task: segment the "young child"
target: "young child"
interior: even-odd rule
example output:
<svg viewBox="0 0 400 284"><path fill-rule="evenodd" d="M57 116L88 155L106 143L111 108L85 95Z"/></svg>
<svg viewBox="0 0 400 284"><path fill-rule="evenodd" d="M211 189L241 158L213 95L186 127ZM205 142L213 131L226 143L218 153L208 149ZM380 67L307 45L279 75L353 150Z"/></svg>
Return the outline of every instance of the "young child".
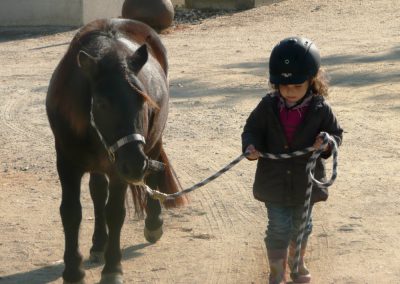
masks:
<svg viewBox="0 0 400 284"><path fill-rule="evenodd" d="M311 154L289 159L273 160L260 157L260 152L278 154L289 153L312 146L319 148L323 140L318 136L320 132L327 132L336 140L337 144L341 144L343 131L329 105L325 102L328 86L323 72L320 68L320 57L318 49L313 42L305 38L297 37L291 37L283 40L273 48L269 61L270 83L274 91L266 95L252 112L246 122L242 135L243 152L247 152L249 160L258 160L253 190L256 199L265 203L268 216L268 223L265 240L270 267L269 284L285 283L286 263L292 269L297 237L301 223L307 185L306 163ZM307 240L312 230L312 220L310 216L304 235L300 262L296 279L292 279L294 283L307 283L311 282L311 276L304 263L304 254L306 250ZM317 160L314 175L318 180L323 180L325 176L325 166L321 158L326 159L331 155L329 144ZM314 187L312 194L312 203L327 200L327 191Z"/></svg>

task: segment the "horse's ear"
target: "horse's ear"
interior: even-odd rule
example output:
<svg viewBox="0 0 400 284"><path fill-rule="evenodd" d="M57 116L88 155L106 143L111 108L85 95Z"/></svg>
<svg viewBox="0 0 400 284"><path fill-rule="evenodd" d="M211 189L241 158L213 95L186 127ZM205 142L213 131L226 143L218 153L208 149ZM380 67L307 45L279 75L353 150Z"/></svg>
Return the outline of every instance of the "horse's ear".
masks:
<svg viewBox="0 0 400 284"><path fill-rule="evenodd" d="M148 45L144 44L143 45L139 47L133 55L129 58L128 59L128 65L130 70L136 74L138 74L147 61L148 59L148 51L147 46Z"/></svg>
<svg viewBox="0 0 400 284"><path fill-rule="evenodd" d="M77 56L77 61L78 65L83 71L86 75L91 76L95 75L97 68L97 60L93 57L84 51L80 50Z"/></svg>

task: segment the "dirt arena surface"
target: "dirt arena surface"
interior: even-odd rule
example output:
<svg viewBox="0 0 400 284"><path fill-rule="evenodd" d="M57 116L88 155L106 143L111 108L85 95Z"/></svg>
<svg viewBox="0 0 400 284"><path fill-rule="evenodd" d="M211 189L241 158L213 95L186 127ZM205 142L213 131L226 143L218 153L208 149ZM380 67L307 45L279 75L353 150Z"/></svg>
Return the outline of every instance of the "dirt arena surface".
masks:
<svg viewBox="0 0 400 284"><path fill-rule="evenodd" d="M200 24L179 26L161 36L169 52L171 97L169 121L164 136L166 149L182 184L186 188L212 174L241 153L240 136L245 120L267 90L267 61L273 45L281 39L291 35L305 36L314 40L320 49L324 65L331 77L330 102L345 132L339 155L339 176L332 188L328 202L317 204L314 213L314 230L309 250L309 263L313 276L313 283L400 283L400 275L400 6L397 0L303 0L288 0L271 5L205 20ZM61 283L62 260L64 244L61 221L59 216L60 186L55 168L54 143L45 112L45 97L50 77L76 30L67 31L46 29L19 30L18 34L2 31L0 36L0 283ZM253 199L251 190L255 167L255 162L242 161L239 165L209 185L190 194L190 206L175 210L164 210L165 232L161 240L152 246L143 237L144 221L134 218L133 213L126 219L122 234L123 262L125 283L267 283L268 268L263 238L266 225L266 212L263 204ZM93 210L86 177L82 185L83 218L80 239L82 253L88 258L93 226ZM97 283L100 278L101 267L85 261L87 283Z"/></svg>

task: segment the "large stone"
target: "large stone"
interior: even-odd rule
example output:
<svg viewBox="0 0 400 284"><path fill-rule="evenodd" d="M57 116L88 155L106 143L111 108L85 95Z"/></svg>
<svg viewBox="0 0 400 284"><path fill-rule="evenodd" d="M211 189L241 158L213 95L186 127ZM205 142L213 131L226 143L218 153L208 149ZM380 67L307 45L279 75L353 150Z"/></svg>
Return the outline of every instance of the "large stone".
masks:
<svg viewBox="0 0 400 284"><path fill-rule="evenodd" d="M122 9L122 17L130 19L138 20L147 24L156 30L159 31L167 28L171 25L174 18L174 8L170 0L125 0Z"/></svg>

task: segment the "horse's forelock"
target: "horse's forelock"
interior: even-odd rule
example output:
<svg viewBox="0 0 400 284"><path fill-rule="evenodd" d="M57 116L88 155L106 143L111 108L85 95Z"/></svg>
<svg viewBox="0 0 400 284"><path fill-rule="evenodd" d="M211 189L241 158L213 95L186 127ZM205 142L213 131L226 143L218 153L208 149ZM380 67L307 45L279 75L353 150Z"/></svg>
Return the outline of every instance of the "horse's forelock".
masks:
<svg viewBox="0 0 400 284"><path fill-rule="evenodd" d="M128 83L133 90L143 97L144 100L152 107L158 110L160 109L160 108L156 102L144 91L139 89L129 78L129 73L130 72L126 71L125 76L125 78Z"/></svg>

